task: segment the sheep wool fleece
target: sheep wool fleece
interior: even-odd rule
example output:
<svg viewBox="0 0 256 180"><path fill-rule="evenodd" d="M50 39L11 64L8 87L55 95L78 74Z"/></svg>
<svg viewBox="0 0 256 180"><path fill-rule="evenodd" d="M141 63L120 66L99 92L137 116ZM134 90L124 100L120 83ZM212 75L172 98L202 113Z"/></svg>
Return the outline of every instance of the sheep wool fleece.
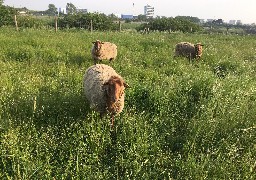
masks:
<svg viewBox="0 0 256 180"><path fill-rule="evenodd" d="M90 107L95 110L102 114L103 114L107 113L107 109L106 104L107 98L103 88L104 83L108 82L111 76L116 76L122 79L122 77L116 73L114 69L111 67L107 65L103 64L97 64L88 68L84 76L84 89L85 95L90 104ZM123 110L124 104L124 92L123 94L117 102L113 113L117 114L121 112Z"/></svg>

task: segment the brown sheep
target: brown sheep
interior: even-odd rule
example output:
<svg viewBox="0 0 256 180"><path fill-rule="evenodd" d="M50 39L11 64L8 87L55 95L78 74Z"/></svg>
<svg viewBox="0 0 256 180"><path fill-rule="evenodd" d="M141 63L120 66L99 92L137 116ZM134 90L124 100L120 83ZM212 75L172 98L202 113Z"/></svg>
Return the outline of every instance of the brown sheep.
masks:
<svg viewBox="0 0 256 180"><path fill-rule="evenodd" d="M113 61L117 56L117 46L115 44L108 42L102 42L98 40L94 41L96 42L92 42L93 44L93 46L91 52L92 56L94 60L94 64L95 64L99 61L105 60L109 60L109 62Z"/></svg>
<svg viewBox="0 0 256 180"><path fill-rule="evenodd" d="M88 68L84 76L84 89L86 97L90 104L90 107L94 109L99 112L101 117L109 113L111 116L111 128L114 124L114 116L122 112L124 105L125 88L129 87L125 82L121 76L117 74L113 68L104 64L97 64Z"/></svg>
<svg viewBox="0 0 256 180"><path fill-rule="evenodd" d="M181 42L177 44L176 43L175 49L175 53L174 57L180 56L189 58L190 60L193 59L197 59L201 58L203 49L203 45L200 43L194 44L187 42Z"/></svg>

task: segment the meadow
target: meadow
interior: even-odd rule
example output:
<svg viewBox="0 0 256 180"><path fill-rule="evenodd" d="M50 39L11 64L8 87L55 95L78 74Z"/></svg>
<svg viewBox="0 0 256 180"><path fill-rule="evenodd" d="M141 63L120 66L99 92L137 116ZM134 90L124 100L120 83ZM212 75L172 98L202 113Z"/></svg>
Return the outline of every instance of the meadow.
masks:
<svg viewBox="0 0 256 180"><path fill-rule="evenodd" d="M142 34L134 32L90 32L82 30L62 30L64 31L22 29L18 32L10 28L0 28L0 35L0 179L7 179L244 179L256 179L256 40L256 36L251 36L208 34L158 33ZM130 87L126 90L125 107L122 113L116 117L114 129L110 130L110 117L105 117L101 120L98 113L90 109L83 94L83 74L93 63L90 52L92 44L97 39L114 42L118 47L118 57L111 65L126 81ZM200 42L204 44L203 57L197 62L190 62L184 58L173 58L174 46L180 41Z"/></svg>

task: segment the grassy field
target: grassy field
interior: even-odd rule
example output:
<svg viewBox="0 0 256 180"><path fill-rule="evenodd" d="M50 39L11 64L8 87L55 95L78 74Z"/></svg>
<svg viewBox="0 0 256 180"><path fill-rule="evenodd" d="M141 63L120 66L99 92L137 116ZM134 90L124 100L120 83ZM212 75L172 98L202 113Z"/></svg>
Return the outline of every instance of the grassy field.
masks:
<svg viewBox="0 0 256 180"><path fill-rule="evenodd" d="M59 31L22 29L18 32L5 28L0 31L0 179L243 179L256 179L256 36L249 36L185 34L175 33L171 34L155 33L144 35L138 33L126 32L121 33L113 32ZM100 119L99 114L91 110L85 100L82 80L85 70L94 63L90 54L91 42L97 39L114 42L118 47L118 58L111 65L118 73L122 75L130 87L126 92L125 106L124 110L115 120L114 130L110 131L109 117ZM202 59L198 62L190 62L183 58L173 58L174 45L179 41L201 42L205 45Z"/></svg>

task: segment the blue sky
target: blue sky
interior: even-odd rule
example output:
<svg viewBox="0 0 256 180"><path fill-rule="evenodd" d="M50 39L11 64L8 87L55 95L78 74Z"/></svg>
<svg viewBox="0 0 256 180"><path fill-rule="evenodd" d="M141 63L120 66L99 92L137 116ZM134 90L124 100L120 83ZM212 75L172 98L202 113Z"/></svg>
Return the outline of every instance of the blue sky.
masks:
<svg viewBox="0 0 256 180"><path fill-rule="evenodd" d="M67 3L73 3L76 7L81 8L88 9L89 12L101 12L107 14L132 14L136 15L144 13L144 6L148 4L155 8L155 15L171 17L174 17L179 15L184 16L192 16L197 17L201 19L216 19L220 18L225 21L232 20L242 20L243 23L256 23L256 0L180 0L182 1L176 0L67 0L69 1L61 0L4 0L4 5L7 5L17 7L26 7L32 10L47 10L49 4L54 4L57 8L61 7L65 7Z"/></svg>

